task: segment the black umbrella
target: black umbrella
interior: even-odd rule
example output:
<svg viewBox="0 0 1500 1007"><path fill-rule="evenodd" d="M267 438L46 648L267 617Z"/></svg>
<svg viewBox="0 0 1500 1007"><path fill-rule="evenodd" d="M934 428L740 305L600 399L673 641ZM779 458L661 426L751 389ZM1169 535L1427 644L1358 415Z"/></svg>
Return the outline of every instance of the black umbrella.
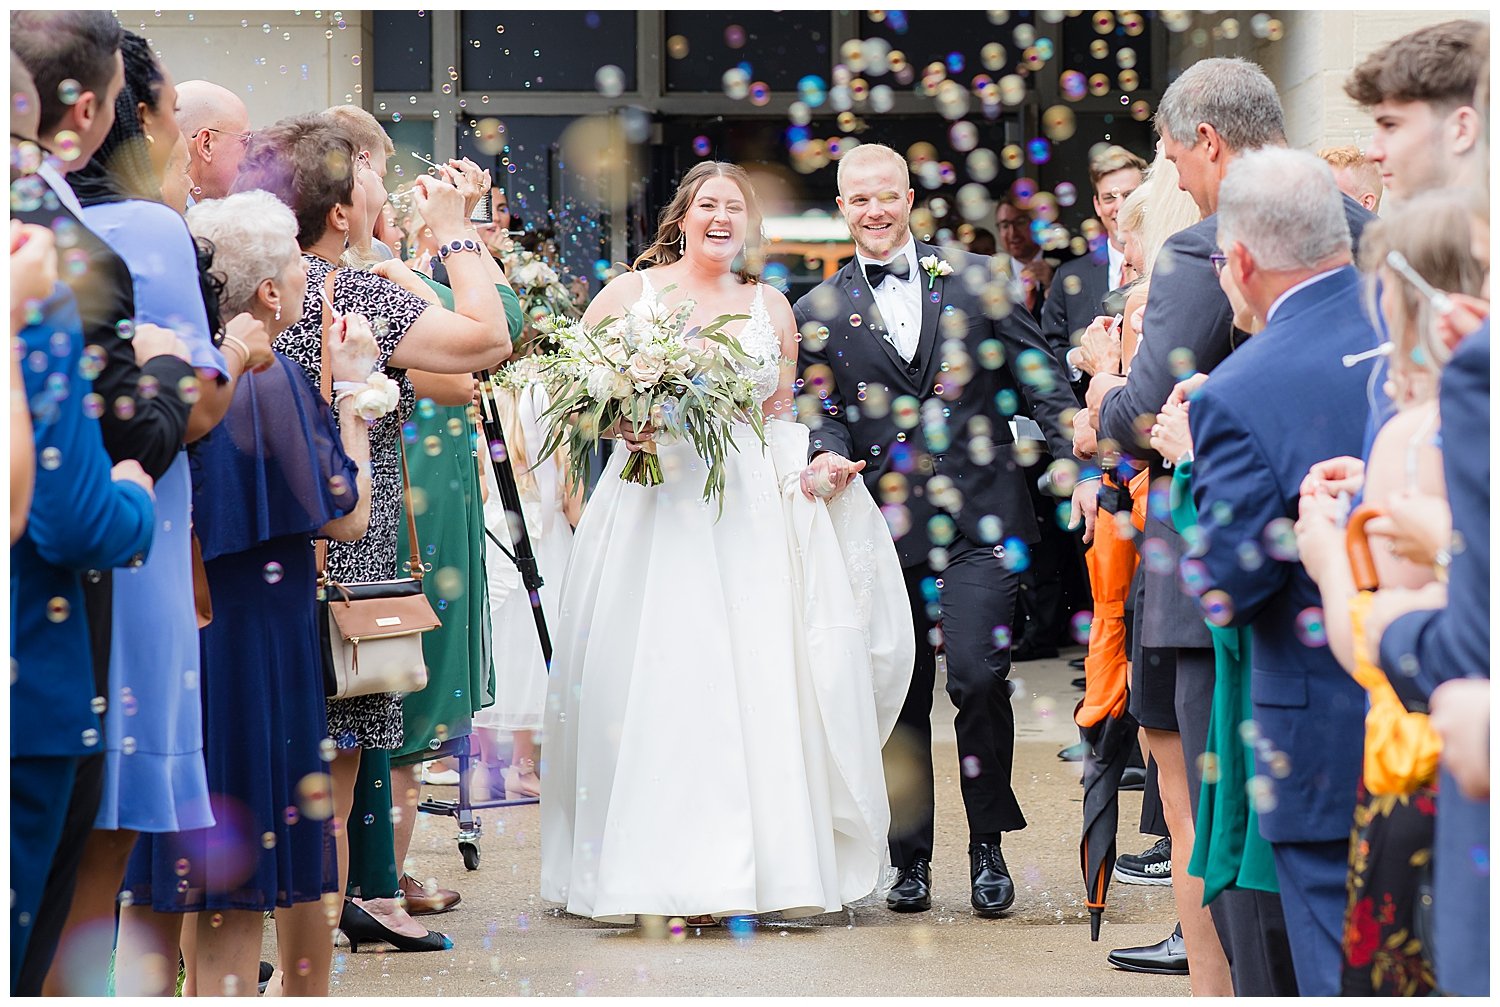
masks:
<svg viewBox="0 0 1500 1007"><path fill-rule="evenodd" d="M1134 547L1118 522L1133 511L1133 503L1129 488L1118 481L1121 473L1110 468L1102 479L1095 535L1087 557L1095 605L1086 664L1086 692L1074 715L1088 749L1084 761L1083 829L1080 842L1080 856L1086 888L1086 902L1091 914L1091 940L1098 941L1108 884L1116 857L1119 782L1133 749L1137 723L1127 710L1128 678L1125 638L1125 603L1138 560Z"/></svg>
<svg viewBox="0 0 1500 1007"><path fill-rule="evenodd" d="M1096 724L1083 729L1083 736L1089 747L1084 759L1083 827L1080 845L1081 864L1086 887L1086 903L1091 915L1090 926L1091 940L1098 942L1109 882L1116 859L1119 812L1118 792L1120 780L1130 756L1137 730L1137 722L1128 712L1118 716L1108 716Z"/></svg>

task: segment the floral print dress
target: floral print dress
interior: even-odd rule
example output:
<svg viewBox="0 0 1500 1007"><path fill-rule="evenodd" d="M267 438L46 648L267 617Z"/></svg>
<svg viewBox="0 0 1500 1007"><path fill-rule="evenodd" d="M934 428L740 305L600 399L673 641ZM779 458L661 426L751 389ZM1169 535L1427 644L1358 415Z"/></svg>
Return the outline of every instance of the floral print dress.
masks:
<svg viewBox="0 0 1500 1007"><path fill-rule="evenodd" d="M397 555L398 530L402 519L401 441L404 423L414 409L414 392L404 369L387 367L387 361L407 331L430 305L426 300L373 273L340 266L334 277L332 301L339 312L362 314L370 321L378 348L377 366L400 385L401 395L397 409L376 422L369 432L372 473L371 517L367 534L355 542L329 542L327 564L328 574L336 580L356 582L386 580L403 575ZM327 701L328 731L339 748L397 749L403 742L402 695L395 692ZM319 388L322 362L323 288L332 264L314 255L304 255L308 270L308 288L303 317L276 339L275 348L298 363L314 386Z"/></svg>

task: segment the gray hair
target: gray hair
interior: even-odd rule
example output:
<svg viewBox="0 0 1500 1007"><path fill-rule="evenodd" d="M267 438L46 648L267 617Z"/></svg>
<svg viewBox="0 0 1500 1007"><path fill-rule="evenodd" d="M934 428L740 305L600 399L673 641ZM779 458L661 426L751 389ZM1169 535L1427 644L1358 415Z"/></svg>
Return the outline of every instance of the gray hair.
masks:
<svg viewBox="0 0 1500 1007"><path fill-rule="evenodd" d="M1314 268L1340 252L1348 254L1352 243L1341 195L1328 164L1308 152L1272 147L1238 157L1230 166L1221 185L1218 200L1218 243L1225 251L1235 240L1245 245L1261 269L1280 271Z"/></svg>
<svg viewBox="0 0 1500 1007"><path fill-rule="evenodd" d="M1212 58L1199 61L1188 68L1168 87L1159 104L1155 120L1159 132L1188 147L1197 145L1197 126L1202 122L1212 125L1229 148L1237 153L1285 143L1284 115L1275 87L1258 65L1239 58Z"/></svg>
<svg viewBox="0 0 1500 1007"><path fill-rule="evenodd" d="M845 153L839 158L836 176L836 186L842 194L842 180L846 166L856 166L864 161L886 159L900 167L906 188L910 188L910 173L906 158L889 146L877 143L861 143Z"/></svg>
<svg viewBox="0 0 1500 1007"><path fill-rule="evenodd" d="M223 198L199 202L189 209L186 219L193 236L208 240L214 245L213 272L223 277L226 286L220 298L221 315L226 319L253 308L257 288L264 280L278 277L301 253L297 241L298 225L292 211L271 193L261 190L246 190Z"/></svg>

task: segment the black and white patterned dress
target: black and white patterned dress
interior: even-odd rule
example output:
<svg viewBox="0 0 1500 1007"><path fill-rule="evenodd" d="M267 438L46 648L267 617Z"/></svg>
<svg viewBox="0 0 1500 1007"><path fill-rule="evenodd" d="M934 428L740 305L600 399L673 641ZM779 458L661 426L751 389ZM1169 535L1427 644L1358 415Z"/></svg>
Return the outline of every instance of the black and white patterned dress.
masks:
<svg viewBox="0 0 1500 1007"><path fill-rule="evenodd" d="M414 408L414 392L404 369L387 367L388 359L406 332L430 305L427 301L372 273L341 266L334 278L333 302L340 313L358 313L370 320L378 348L377 367L398 383L401 392L399 406L371 427L372 496L369 529L364 537L354 542L329 542L327 571L334 579L358 582L390 579L404 574L397 556L397 538L403 509L400 455L401 427ZM327 701L328 732L339 748L397 749L403 742L402 696L396 692ZM304 255L308 276L304 316L275 340L275 348L300 364L315 387L319 387L322 358L323 289L332 264L313 255Z"/></svg>

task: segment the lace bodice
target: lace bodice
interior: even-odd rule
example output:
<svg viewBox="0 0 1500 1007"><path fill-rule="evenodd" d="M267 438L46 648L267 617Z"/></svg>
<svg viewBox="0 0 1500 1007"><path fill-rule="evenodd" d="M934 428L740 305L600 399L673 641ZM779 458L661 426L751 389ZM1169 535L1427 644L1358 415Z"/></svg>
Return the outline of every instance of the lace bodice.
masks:
<svg viewBox="0 0 1500 1007"><path fill-rule="evenodd" d="M764 283L756 283L756 292L749 311L749 319L737 337L743 349L759 362L753 366L742 366L735 368L751 380L757 401L764 403L774 395L780 383L780 342L764 302ZM665 308L646 273L642 270L639 274L642 281L642 291L637 305L658 309Z"/></svg>

